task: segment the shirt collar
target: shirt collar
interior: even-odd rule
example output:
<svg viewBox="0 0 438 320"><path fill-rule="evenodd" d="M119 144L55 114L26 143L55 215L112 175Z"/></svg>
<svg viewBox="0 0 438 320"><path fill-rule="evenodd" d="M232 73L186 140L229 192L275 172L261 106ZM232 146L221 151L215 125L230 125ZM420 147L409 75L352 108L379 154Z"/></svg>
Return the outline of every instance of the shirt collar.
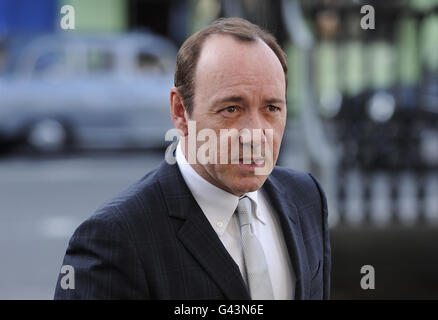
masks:
<svg viewBox="0 0 438 320"><path fill-rule="evenodd" d="M239 199L240 198L215 186L199 175L187 161L185 156L182 151L180 144L179 142L176 151L176 161L184 179L195 199L216 232L220 236L222 236L226 229L237 207ZM252 201L255 217L265 224L265 219L261 212L257 209L258 191L254 191L246 194Z"/></svg>
<svg viewBox="0 0 438 320"><path fill-rule="evenodd" d="M255 191L246 193L244 196L246 195L247 197L251 199L253 213L255 213L255 217L259 220L264 224L266 223L265 217L264 216L258 205L259 201L258 196L258 190Z"/></svg>

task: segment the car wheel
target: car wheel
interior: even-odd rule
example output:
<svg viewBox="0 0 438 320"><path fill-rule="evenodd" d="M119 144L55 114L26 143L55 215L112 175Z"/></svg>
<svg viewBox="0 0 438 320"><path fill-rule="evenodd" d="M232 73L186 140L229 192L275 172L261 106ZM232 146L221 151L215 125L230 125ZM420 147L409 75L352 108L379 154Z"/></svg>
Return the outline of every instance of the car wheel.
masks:
<svg viewBox="0 0 438 320"><path fill-rule="evenodd" d="M68 136L66 128L59 120L55 119L43 119L33 123L28 132L27 138L27 142L34 151L45 153L53 153L60 152L64 150L67 144Z"/></svg>

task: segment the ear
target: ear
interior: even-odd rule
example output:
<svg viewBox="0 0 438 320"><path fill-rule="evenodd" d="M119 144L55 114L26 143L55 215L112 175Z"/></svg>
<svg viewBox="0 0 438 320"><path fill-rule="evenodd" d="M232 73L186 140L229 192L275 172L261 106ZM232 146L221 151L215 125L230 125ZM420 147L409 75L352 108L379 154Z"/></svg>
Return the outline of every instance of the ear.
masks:
<svg viewBox="0 0 438 320"><path fill-rule="evenodd" d="M188 136L188 115L185 108L182 96L176 87L173 87L170 92L171 119L176 129L179 130L182 136Z"/></svg>

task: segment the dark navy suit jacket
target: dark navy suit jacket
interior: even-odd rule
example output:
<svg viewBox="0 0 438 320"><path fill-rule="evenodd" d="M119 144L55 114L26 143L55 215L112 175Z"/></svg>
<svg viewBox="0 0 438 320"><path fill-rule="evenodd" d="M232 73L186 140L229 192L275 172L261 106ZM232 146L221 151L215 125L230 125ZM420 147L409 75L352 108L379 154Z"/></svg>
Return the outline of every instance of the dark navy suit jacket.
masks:
<svg viewBox="0 0 438 320"><path fill-rule="evenodd" d="M158 167L105 205L77 228L70 240L63 263L74 267L74 289L63 289L61 285L63 274L59 275L54 299L251 299L237 265L227 251L187 187L177 165L170 165L164 162ZM318 181L311 175L276 166L263 186L279 218L297 281L295 299L328 299L330 290L330 250L326 198Z"/></svg>

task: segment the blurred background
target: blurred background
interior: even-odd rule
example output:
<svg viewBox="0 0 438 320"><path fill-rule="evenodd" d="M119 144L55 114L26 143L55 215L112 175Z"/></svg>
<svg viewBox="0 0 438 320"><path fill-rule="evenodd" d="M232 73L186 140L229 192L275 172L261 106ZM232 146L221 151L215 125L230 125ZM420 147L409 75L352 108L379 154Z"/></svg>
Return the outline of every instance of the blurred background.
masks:
<svg viewBox="0 0 438 320"><path fill-rule="evenodd" d="M219 17L236 16L245 18L274 33L287 54L289 63L288 122L279 161L280 165L314 173L323 184L328 199L332 249L332 299L438 299L438 136L438 0L256 0L0 0L0 254L0 299L51 299L68 241L75 228L104 202L157 166L164 158L166 131L173 127L169 118L169 90L172 86L176 52L186 37ZM375 289L363 290L360 285L363 265L372 265L375 271ZM72 5L75 15L66 24L76 29L62 29L61 22L69 12L60 13L63 5Z"/></svg>

